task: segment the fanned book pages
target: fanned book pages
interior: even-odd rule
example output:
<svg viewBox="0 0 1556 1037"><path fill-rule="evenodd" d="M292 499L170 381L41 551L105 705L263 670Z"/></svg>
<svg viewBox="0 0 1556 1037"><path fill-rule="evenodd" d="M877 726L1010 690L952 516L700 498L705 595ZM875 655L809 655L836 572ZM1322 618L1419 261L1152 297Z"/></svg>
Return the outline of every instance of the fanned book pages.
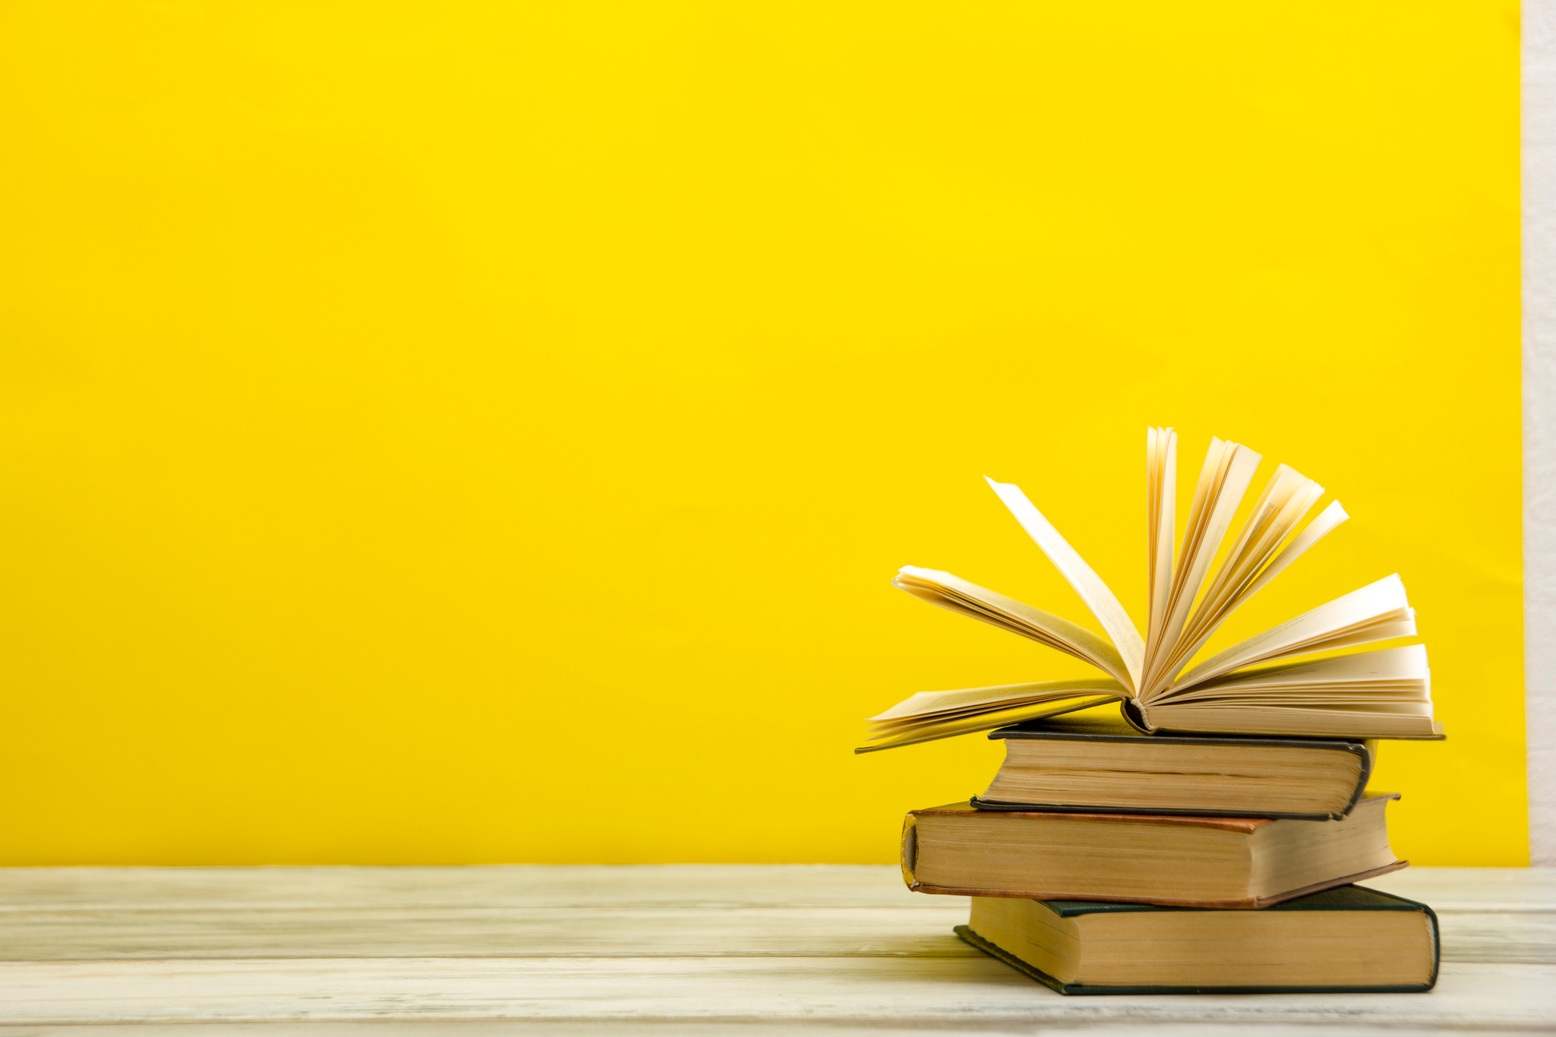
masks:
<svg viewBox="0 0 1556 1037"><path fill-rule="evenodd" d="M1429 906L1352 884L1285 901L1261 911L1171 908L1092 901L972 897L970 924L954 929L963 940L1060 992L1067 994L1313 992L1423 992L1435 985L1439 959L1438 923Z"/></svg>
<svg viewBox="0 0 1556 1037"><path fill-rule="evenodd" d="M1441 738L1442 726L1433 719L1427 651L1421 643L1334 655L1337 650L1416 636L1415 616L1399 576L1389 575L1198 661L1194 661L1226 619L1349 516L1335 501L1303 525L1325 490L1286 465L1278 466L1224 553L1222 549L1262 457L1244 446L1213 437L1197 481L1185 526L1175 554L1177 436L1173 429L1150 428L1147 437L1147 628L1143 637L1110 589L1016 485L987 480L991 488L1087 605L1103 634L941 571L906 565L893 585L935 605L1005 629L1088 663L1101 672L1096 678L918 693L871 719L870 744L856 751L864 752L990 729L1118 701L1127 720L1140 730L1340 738Z"/></svg>

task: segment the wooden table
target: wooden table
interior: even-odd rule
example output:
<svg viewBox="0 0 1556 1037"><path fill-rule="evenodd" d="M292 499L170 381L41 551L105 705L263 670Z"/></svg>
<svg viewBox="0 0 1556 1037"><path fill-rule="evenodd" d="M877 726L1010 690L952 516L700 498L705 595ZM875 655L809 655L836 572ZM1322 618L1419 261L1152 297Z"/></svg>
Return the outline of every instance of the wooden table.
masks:
<svg viewBox="0 0 1556 1037"><path fill-rule="evenodd" d="M1556 1029L1556 871L1413 868L1373 884L1430 903L1442 920L1444 965L1436 992L1423 995L1314 995L1062 997L961 944L949 931L966 916L964 899L908 894L895 868L856 866L690 866L574 867L515 866L442 868L0 869L0 1036L101 1033L203 1037L208 1033L352 1035L368 1030L399 1034L840 1033L1032 1033L1059 1028L1145 1035L1234 1031L1256 1023L1293 1034L1427 1031L1524 1032Z"/></svg>

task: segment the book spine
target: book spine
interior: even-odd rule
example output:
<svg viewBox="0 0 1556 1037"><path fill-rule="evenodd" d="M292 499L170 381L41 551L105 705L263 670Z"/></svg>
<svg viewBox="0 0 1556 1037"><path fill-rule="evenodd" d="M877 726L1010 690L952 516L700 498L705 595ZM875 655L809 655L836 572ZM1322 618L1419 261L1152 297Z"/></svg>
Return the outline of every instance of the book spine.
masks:
<svg viewBox="0 0 1556 1037"><path fill-rule="evenodd" d="M1340 814L1332 816L1337 820L1349 815L1351 811L1363 797L1373 771L1377 748L1377 740L1369 740L1361 744L1353 744L1351 751L1357 753L1361 759L1361 771L1357 786L1351 799Z"/></svg>
<svg viewBox="0 0 1556 1037"><path fill-rule="evenodd" d="M1429 923L1432 943L1433 963L1431 975L1425 989L1429 990L1435 987L1439 973L1441 957L1440 930L1438 918L1433 909L1429 905L1421 904L1422 909Z"/></svg>
<svg viewBox="0 0 1556 1037"><path fill-rule="evenodd" d="M968 800L971 806L979 811L1029 813L1033 812L1069 814L1141 816L1141 808L1078 806L1058 804L1016 803L988 800L975 796ZM1291 813L1264 811L1258 813L1258 817L1273 820L1296 820L1323 821L1343 819L1358 800L1354 798L1341 812ZM1171 816L1228 818L1245 819L1251 815L1247 809L1233 810L1187 809L1174 807L1163 812Z"/></svg>
<svg viewBox="0 0 1556 1037"><path fill-rule="evenodd" d="M1142 734L1152 734L1156 729L1148 720L1143 706L1137 699L1125 699L1120 701L1120 710L1124 719L1129 725Z"/></svg>

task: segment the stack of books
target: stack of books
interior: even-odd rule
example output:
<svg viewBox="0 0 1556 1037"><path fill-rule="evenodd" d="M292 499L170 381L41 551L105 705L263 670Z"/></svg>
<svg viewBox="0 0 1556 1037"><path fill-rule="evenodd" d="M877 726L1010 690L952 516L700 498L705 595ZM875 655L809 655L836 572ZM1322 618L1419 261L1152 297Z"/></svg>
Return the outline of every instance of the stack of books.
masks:
<svg viewBox="0 0 1556 1037"><path fill-rule="evenodd" d="M911 811L902 830L902 869L911 890L972 897L971 919L956 933L971 944L1064 993L1429 990L1438 974L1437 922L1429 906L1353 884L1406 866L1390 849L1384 812L1396 795L1368 793L1378 738L1442 739L1433 711L1424 645L1376 645L1417 635L1400 578L1391 575L1200 660L1201 651L1229 615L1348 516L1336 502L1302 526L1324 489L1283 465L1278 467L1229 546L1223 544L1261 458L1243 446L1213 438L1175 556L1176 433L1153 427L1147 437L1148 623L1142 637L1112 593L1015 485L989 483L1089 607L1104 636L941 571L904 567L894 583L922 599L1019 634L1095 665L1101 678L919 693L873 719L869 752L991 728L1007 759L984 793L965 802Z"/></svg>

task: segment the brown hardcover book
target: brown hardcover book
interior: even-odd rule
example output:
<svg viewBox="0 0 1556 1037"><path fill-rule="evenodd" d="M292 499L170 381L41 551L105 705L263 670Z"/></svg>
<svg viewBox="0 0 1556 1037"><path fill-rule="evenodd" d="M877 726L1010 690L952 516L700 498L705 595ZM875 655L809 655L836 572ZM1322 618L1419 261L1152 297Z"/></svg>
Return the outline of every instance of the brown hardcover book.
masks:
<svg viewBox="0 0 1556 1037"><path fill-rule="evenodd" d="M1036 811L1150 813L1269 818L1340 819L1359 801L1373 767L1373 753L1365 743L1327 740L1143 735L1114 713L1088 712L1002 729L988 736L1005 744L1006 759L988 789L971 803L979 809Z"/></svg>
<svg viewBox="0 0 1556 1037"><path fill-rule="evenodd" d="M1405 867L1389 848L1384 809L1395 793L1365 797L1344 819L1325 821L1191 816L981 811L966 802L913 811L905 818L901 847L902 874L910 889L925 893L1058 900L1117 901L1200 907L1257 908Z"/></svg>
<svg viewBox="0 0 1556 1037"><path fill-rule="evenodd" d="M1437 918L1427 905L1357 886L1344 886L1291 900L1264 911L1229 911L1072 901L972 898L970 924L954 929L963 940L1064 994L1305 992L1419 992L1431 989L1437 978L1439 950Z"/></svg>

